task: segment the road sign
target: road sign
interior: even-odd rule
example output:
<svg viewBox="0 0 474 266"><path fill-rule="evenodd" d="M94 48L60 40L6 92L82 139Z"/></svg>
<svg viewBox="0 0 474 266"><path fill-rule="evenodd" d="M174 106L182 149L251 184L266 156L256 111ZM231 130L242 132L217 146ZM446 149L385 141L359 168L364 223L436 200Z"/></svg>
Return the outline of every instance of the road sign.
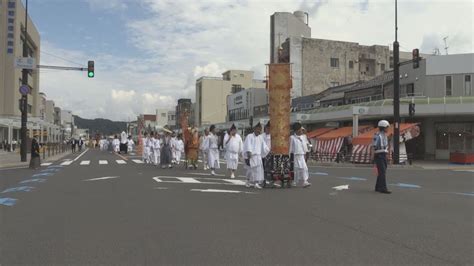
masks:
<svg viewBox="0 0 474 266"><path fill-rule="evenodd" d="M26 69L36 69L36 62L35 58L20 57L15 59L15 68Z"/></svg>
<svg viewBox="0 0 474 266"><path fill-rule="evenodd" d="M21 95L26 95L30 93L30 87L27 85L22 85L21 87L20 85L19 91Z"/></svg>
<svg viewBox="0 0 474 266"><path fill-rule="evenodd" d="M369 107L354 106L353 109L353 115L361 115L368 114L369 110Z"/></svg>

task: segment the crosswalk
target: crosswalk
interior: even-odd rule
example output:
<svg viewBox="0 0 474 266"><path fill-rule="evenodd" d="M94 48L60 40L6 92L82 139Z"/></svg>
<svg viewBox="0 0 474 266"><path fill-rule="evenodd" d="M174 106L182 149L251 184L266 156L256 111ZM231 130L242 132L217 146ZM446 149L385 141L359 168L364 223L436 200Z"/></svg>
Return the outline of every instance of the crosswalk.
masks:
<svg viewBox="0 0 474 266"><path fill-rule="evenodd" d="M66 166L74 165L85 166L99 165L103 165L103 166L111 164L112 165L118 165L139 164L144 164L144 162L140 160L125 160L120 159L116 160L96 160L98 161L84 160L76 161L72 160L68 160L56 162L52 162L42 163L41 166L47 167L51 167L55 165Z"/></svg>
<svg viewBox="0 0 474 266"><path fill-rule="evenodd" d="M207 178L193 177L195 178L187 177L164 176L156 176L156 177L151 178L158 183L175 183L186 184L190 184L217 185L221 185L240 186L244 186L245 184L245 180L235 179L211 178Z"/></svg>

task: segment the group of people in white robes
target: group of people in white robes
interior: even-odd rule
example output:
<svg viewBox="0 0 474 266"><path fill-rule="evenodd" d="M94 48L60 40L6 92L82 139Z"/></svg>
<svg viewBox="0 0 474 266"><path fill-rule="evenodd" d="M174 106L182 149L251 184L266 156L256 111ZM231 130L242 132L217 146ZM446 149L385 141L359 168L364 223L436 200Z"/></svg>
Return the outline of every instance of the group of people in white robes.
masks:
<svg viewBox="0 0 474 266"><path fill-rule="evenodd" d="M163 137L156 133L151 133L150 136L147 132L142 139L143 147L143 152L142 157L144 162L148 164L161 165L162 168L172 168L173 163L177 165L181 162L182 155L184 151L184 143L181 136L176 137L175 133L171 133L171 131L165 131L165 135Z"/></svg>
<svg viewBox="0 0 474 266"><path fill-rule="evenodd" d="M160 163L161 149L161 138L159 134L155 134L151 133L152 134L145 133L143 138L142 139L143 149L142 154L142 158L145 163L150 164L159 165Z"/></svg>

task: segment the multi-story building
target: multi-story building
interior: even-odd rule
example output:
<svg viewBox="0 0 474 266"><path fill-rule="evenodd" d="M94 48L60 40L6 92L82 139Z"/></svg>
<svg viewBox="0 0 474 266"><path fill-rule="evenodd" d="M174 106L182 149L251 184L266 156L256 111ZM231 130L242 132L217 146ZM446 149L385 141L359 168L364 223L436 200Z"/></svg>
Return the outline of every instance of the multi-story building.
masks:
<svg viewBox="0 0 474 266"><path fill-rule="evenodd" d="M46 104L47 98L45 93L41 92L40 91L40 96L39 113L39 118L44 121L46 120Z"/></svg>
<svg viewBox="0 0 474 266"><path fill-rule="evenodd" d="M15 59L23 56L23 43L26 42L27 46L28 57L35 59L36 63L39 63L40 57L40 37L39 33L30 17L28 17L28 32L26 38L24 33L25 21L25 10L20 0L0 0L0 84L0 116L7 117L20 117L21 113L19 107L19 103L21 96L19 92L19 88L22 83L22 69L15 68ZM40 110L41 98L39 94L39 71L30 71L28 75L28 84L30 88L30 93L28 96L27 110L30 117L40 117Z"/></svg>
<svg viewBox="0 0 474 266"><path fill-rule="evenodd" d="M55 124L55 105L54 101L50 100L46 100L45 109L45 120L46 122Z"/></svg>
<svg viewBox="0 0 474 266"><path fill-rule="evenodd" d="M168 111L168 122L167 124L170 129L176 129L177 124L176 111Z"/></svg>
<svg viewBox="0 0 474 266"><path fill-rule="evenodd" d="M263 88L251 88L242 90L227 96L227 121L234 121L243 120L268 114L261 111L260 109L268 106L268 91ZM269 108L266 108L267 113Z"/></svg>
<svg viewBox="0 0 474 266"><path fill-rule="evenodd" d="M196 95L195 122L198 126L226 122L227 106L227 96L233 92L237 92L245 88L266 88L266 83L262 80L253 80L253 71L230 70L222 74L222 78L214 77L201 77L196 82Z"/></svg>
<svg viewBox="0 0 474 266"><path fill-rule="evenodd" d="M156 117L155 121L154 128L159 129L161 129L168 124L168 113L169 109L156 109Z"/></svg>

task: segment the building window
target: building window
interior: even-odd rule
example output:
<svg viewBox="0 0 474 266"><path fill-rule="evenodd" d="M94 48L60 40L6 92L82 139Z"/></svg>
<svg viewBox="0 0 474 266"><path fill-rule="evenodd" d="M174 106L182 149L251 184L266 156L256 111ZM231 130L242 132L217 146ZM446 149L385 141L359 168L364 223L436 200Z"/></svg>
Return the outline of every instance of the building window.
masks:
<svg viewBox="0 0 474 266"><path fill-rule="evenodd" d="M236 93L242 90L242 86L240 85L233 84L232 87L232 93Z"/></svg>
<svg viewBox="0 0 474 266"><path fill-rule="evenodd" d="M370 69L368 63L366 66L366 72L369 72Z"/></svg>
<svg viewBox="0 0 474 266"><path fill-rule="evenodd" d="M354 68L354 63L351 59L351 61L349 61L349 68L352 69Z"/></svg>
<svg viewBox="0 0 474 266"><path fill-rule="evenodd" d="M452 76L446 76L445 79L445 96L452 96Z"/></svg>
<svg viewBox="0 0 474 266"><path fill-rule="evenodd" d="M407 84L406 87L406 92L407 96L409 96L413 97L414 95L414 85L412 82L411 84Z"/></svg>
<svg viewBox="0 0 474 266"><path fill-rule="evenodd" d="M464 84L465 94L466 96L471 95L472 88L471 77L470 75L465 75L465 80Z"/></svg>
<svg viewBox="0 0 474 266"><path fill-rule="evenodd" d="M392 69L394 68L394 59L392 55L390 58L390 65L389 63L390 69Z"/></svg>
<svg viewBox="0 0 474 266"><path fill-rule="evenodd" d="M330 63L331 67L335 68L339 68L339 58L330 58Z"/></svg>
<svg viewBox="0 0 474 266"><path fill-rule="evenodd" d="M385 70L385 64L381 64L381 71L384 72Z"/></svg>
<svg viewBox="0 0 474 266"><path fill-rule="evenodd" d="M331 82L330 85L330 87L334 87L339 86L340 83L338 82Z"/></svg>

